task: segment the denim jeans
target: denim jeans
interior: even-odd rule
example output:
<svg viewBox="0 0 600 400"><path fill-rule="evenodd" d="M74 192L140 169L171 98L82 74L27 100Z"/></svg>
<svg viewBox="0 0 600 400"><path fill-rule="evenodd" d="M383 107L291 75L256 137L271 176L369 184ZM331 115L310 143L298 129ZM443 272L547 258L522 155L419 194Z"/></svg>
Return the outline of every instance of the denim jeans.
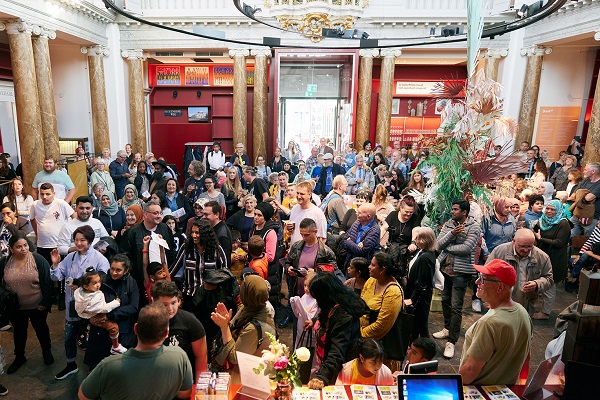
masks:
<svg viewBox="0 0 600 400"><path fill-rule="evenodd" d="M444 320L444 328L449 330L448 342L455 344L459 338L462 321L462 311L466 290L469 285L472 275L457 273L456 276L451 277L445 274L444 288L442 292L442 305Z"/></svg>
<svg viewBox="0 0 600 400"><path fill-rule="evenodd" d="M81 320L67 321L66 319L65 324L65 340L64 338L65 346L66 359L67 363L76 361L77 349L77 339L78 337L80 324L87 323L87 321Z"/></svg>
<svg viewBox="0 0 600 400"><path fill-rule="evenodd" d="M570 220L573 225L571 232L571 237L581 235L590 236L597 225L599 220L597 218L593 219L589 225L582 225L577 216L572 216Z"/></svg>
<svg viewBox="0 0 600 400"><path fill-rule="evenodd" d="M582 268L585 267L593 265L594 259L590 256L586 254L581 254L579 258L575 264L573 266L571 270L571 275L574 277L578 277L580 273Z"/></svg>

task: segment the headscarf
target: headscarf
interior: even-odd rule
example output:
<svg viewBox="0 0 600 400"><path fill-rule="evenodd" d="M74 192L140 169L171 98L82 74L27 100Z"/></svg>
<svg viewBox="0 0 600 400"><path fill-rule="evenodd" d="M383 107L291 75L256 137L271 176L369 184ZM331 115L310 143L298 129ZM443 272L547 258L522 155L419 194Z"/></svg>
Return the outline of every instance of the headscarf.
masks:
<svg viewBox="0 0 600 400"><path fill-rule="evenodd" d="M262 202L256 206L255 209L259 210L263 214L265 221L269 221L273 216L275 212L273 207L270 203Z"/></svg>
<svg viewBox="0 0 600 400"><path fill-rule="evenodd" d="M554 192L554 186L552 183L548 182L544 182L541 184L545 187L545 191L543 195L545 205L548 205L549 203L552 199Z"/></svg>
<svg viewBox="0 0 600 400"><path fill-rule="evenodd" d="M509 218L508 217L504 217L502 213L504 213L506 208L507 198L505 197L500 197L493 201L493 205L496 218L502 223L507 222L505 221Z"/></svg>
<svg viewBox="0 0 600 400"><path fill-rule="evenodd" d="M104 210L104 212L110 216L114 216L118 212L119 208L115 200L114 196L111 192L105 191L101 196L101 200L103 196L107 196L110 200L110 205L107 207L101 205L100 208L101 211Z"/></svg>
<svg viewBox="0 0 600 400"><path fill-rule="evenodd" d="M121 200L121 204L124 210L128 209L130 206L135 205L139 205L140 203L138 196L138 191L134 184L127 184L124 189L124 194L127 190L128 189L132 189L134 192L135 196L133 200L129 202L126 200L125 193L123 196Z"/></svg>
<svg viewBox="0 0 600 400"><path fill-rule="evenodd" d="M125 222L127 226L132 226L137 224L141 222L143 218L143 212L142 208L139 205L135 204L128 207L127 211L132 211L135 215L136 219L134 223L130 224L129 222Z"/></svg>
<svg viewBox="0 0 600 400"><path fill-rule="evenodd" d="M556 215L552 218L548 218L545 209L539 221L539 224L542 231L547 231L552 228L557 224L563 219L565 219L565 208L563 204L559 200L555 199L549 201L546 206L553 206L556 210Z"/></svg>
<svg viewBox="0 0 600 400"><path fill-rule="evenodd" d="M233 328L238 329L243 327L254 318L267 323L275 325L268 315L266 305L269 295L266 281L259 276L255 275L249 275L245 277L240 289L240 299L243 305L239 310L231 322Z"/></svg>

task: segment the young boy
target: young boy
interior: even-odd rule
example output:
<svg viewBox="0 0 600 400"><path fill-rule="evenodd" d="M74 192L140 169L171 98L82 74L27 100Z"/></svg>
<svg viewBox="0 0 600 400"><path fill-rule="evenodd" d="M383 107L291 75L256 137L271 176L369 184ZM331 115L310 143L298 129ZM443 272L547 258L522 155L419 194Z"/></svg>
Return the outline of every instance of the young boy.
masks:
<svg viewBox="0 0 600 400"><path fill-rule="evenodd" d="M147 297L149 301L151 298L150 293L150 289L152 285L157 281L166 280L171 281L168 271L165 271L163 264L156 262L151 262L146 268L147 274L149 279L145 286Z"/></svg>
<svg viewBox="0 0 600 400"><path fill-rule="evenodd" d="M409 365L414 364L430 361L436 356L437 352L436 344L434 340L430 338L420 337L412 342L407 351L407 360L405 365L403 369L403 373L407 374Z"/></svg>
<svg viewBox="0 0 600 400"><path fill-rule="evenodd" d="M544 206L544 200L543 196L536 194L530 196L529 201L529 209L525 212L524 216L525 224L525 228L532 229L536 223L541 217Z"/></svg>
<svg viewBox="0 0 600 400"><path fill-rule="evenodd" d="M255 235L249 238L248 245L248 251L251 257L251 261L249 263L249 267L253 270L257 272L262 278L266 280L268 276L268 261L265 252L265 241L259 236Z"/></svg>
<svg viewBox="0 0 600 400"><path fill-rule="evenodd" d="M231 270L232 274L237 278L240 285L242 280L241 273L245 265L245 262L247 258L247 253L242 249L241 244L241 233L235 229L231 231L232 242L232 246L231 261L232 259Z"/></svg>
<svg viewBox="0 0 600 400"><path fill-rule="evenodd" d="M75 308L80 318L89 319L98 314L105 314L110 312L120 306L120 299L118 298L106 304L104 294L100 289L101 285L101 279L99 273L92 268L89 268L81 279L82 286L74 292ZM128 350L120 344L118 339L119 335L119 327L117 323L107 319L100 327L108 331L110 337L112 342L111 354L120 354L124 353Z"/></svg>

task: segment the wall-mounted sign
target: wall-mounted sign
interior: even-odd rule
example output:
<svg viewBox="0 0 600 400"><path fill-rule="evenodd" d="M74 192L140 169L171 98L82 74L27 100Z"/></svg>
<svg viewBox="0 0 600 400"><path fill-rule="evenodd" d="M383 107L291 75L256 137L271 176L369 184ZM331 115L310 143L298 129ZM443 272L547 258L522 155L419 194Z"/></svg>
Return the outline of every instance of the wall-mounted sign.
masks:
<svg viewBox="0 0 600 400"><path fill-rule="evenodd" d="M192 85L209 86L209 67L189 67L185 66L185 85Z"/></svg>
<svg viewBox="0 0 600 400"><path fill-rule="evenodd" d="M234 78L234 66L219 66L218 68L216 65L213 69L213 80L215 86L233 86Z"/></svg>
<svg viewBox="0 0 600 400"><path fill-rule="evenodd" d="M578 124L581 110L580 107L540 107L538 117L537 129L535 139L535 144L548 151L549 159L553 160L558 158L560 151L565 150L569 145L577 133Z"/></svg>
<svg viewBox="0 0 600 400"><path fill-rule="evenodd" d="M164 116L167 117L180 117L183 115L182 110L183 109L165 109L164 112Z"/></svg>
<svg viewBox="0 0 600 400"><path fill-rule="evenodd" d="M181 82L181 75L179 66L174 67L170 66L169 67L161 66L156 66L156 79L157 85L179 85Z"/></svg>
<svg viewBox="0 0 600 400"><path fill-rule="evenodd" d="M431 96L431 93L437 82L417 82L395 81L395 95L399 95L404 96L408 95L415 96Z"/></svg>

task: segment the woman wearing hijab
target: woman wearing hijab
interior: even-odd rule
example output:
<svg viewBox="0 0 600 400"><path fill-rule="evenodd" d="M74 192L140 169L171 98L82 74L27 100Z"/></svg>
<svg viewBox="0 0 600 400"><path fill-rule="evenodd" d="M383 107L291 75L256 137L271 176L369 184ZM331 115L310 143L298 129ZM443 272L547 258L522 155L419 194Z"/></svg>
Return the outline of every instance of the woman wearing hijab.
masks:
<svg viewBox="0 0 600 400"><path fill-rule="evenodd" d="M537 190L537 194L542 195L544 198L544 204L547 205L552 199L554 195L554 186L552 183L548 182L543 182L538 186Z"/></svg>
<svg viewBox="0 0 600 400"><path fill-rule="evenodd" d="M570 222L565 216L563 204L557 199L549 201L540 219L533 229L536 240L537 247L548 255L551 260L554 284L549 291L542 292L543 302L542 311L536 313L531 317L534 319L548 319L551 312L553 303L556 293L556 285L567 277L567 268L569 257L567 244L569 240L572 226Z"/></svg>
<svg viewBox="0 0 600 400"><path fill-rule="evenodd" d="M93 211L93 217L99 219L103 224L112 237L116 237L120 228L126 223L125 213L122 208L118 206L113 194L109 192L105 192L101 197L101 205L99 209Z"/></svg>
<svg viewBox="0 0 600 400"><path fill-rule="evenodd" d="M281 283L278 275L279 265L279 261L277 253L278 243L278 232L279 224L271 220L276 211L270 203L262 202L255 207L254 214L254 226L249 237L256 235L260 236L265 242L265 252L268 263L268 275L267 279L271 285L270 296L270 302L276 304L279 300L279 294L281 287Z"/></svg>
<svg viewBox="0 0 600 400"><path fill-rule="evenodd" d="M267 310L266 303L268 296L268 291L266 281L256 275L247 275L241 285L240 294L242 306L233 318L231 311L222 303L218 303L210 318L221 330L222 346L214 359L220 366L224 366L228 363L234 365L233 381L234 385L239 375L236 352L251 354L261 357L263 350L268 348L270 341L266 334L276 335L274 321ZM258 337L257 323L262 331L262 337Z"/></svg>
<svg viewBox="0 0 600 400"><path fill-rule="evenodd" d="M141 206L135 204L128 207L127 211L125 211L125 217L126 221L124 226L120 229L115 239L115 240L119 246L127 241L129 228L141 222L143 218L143 211Z"/></svg>
<svg viewBox="0 0 600 400"><path fill-rule="evenodd" d="M144 202L139 198L139 194L137 189L134 184L127 184L124 189L124 194L123 198L119 199L117 203L122 209L126 212L130 206L134 205L138 205L138 206L143 208Z"/></svg>

